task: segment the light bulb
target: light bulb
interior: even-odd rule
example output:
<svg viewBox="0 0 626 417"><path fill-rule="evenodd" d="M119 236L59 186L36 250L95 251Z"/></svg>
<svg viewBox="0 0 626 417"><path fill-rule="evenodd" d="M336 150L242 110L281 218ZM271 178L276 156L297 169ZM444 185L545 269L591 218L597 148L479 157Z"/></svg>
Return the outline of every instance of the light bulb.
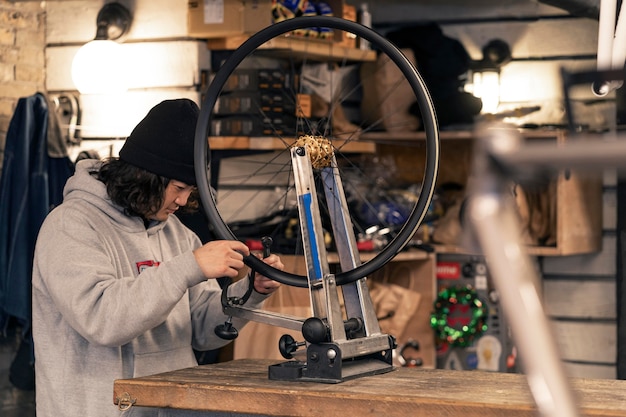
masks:
<svg viewBox="0 0 626 417"><path fill-rule="evenodd" d="M81 94L115 94L124 92L128 89L125 71L128 61L124 56L124 48L116 42L111 40L94 40L84 45L79 49L74 58L72 64L72 79L76 87Z"/></svg>
<svg viewBox="0 0 626 417"><path fill-rule="evenodd" d="M484 71L482 72L475 72L473 75L473 95L481 99L483 104L481 113L486 114L492 114L496 112L498 108L500 100L500 86L499 73L496 71Z"/></svg>

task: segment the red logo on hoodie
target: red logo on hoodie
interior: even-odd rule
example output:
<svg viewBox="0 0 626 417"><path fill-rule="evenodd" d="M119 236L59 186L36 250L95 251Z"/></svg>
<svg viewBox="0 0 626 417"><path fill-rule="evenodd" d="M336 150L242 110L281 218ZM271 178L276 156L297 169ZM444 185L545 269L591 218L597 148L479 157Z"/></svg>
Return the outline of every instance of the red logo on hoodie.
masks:
<svg viewBox="0 0 626 417"><path fill-rule="evenodd" d="M146 269L152 267L156 267L160 265L160 262L151 260L147 261L136 262L136 266L139 274L140 273L142 272Z"/></svg>

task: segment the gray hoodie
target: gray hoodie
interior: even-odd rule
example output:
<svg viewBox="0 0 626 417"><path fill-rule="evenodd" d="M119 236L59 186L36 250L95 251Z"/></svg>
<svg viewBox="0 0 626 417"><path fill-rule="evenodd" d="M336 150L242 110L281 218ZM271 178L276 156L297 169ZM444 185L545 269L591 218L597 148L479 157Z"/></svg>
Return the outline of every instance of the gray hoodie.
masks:
<svg viewBox="0 0 626 417"><path fill-rule="evenodd" d="M113 402L113 383L115 379L124 379L159 373L198 365L192 349L209 350L228 344L214 334L214 327L225 322L220 303L221 292L215 280L204 280L191 250L202 245L197 236L172 215L167 221L146 228L140 218L126 216L108 197L104 184L88 174L101 163L94 160L83 160L76 165L76 173L65 185L63 203L49 214L41 227L36 247L32 280L33 302L33 332L35 351L37 417L92 417L119 416L121 412ZM179 415L138 407L133 407L123 415ZM230 287L233 294L245 294L247 280L241 280ZM248 304L258 308L265 297L254 292ZM234 319L235 326L241 327L245 322Z"/></svg>

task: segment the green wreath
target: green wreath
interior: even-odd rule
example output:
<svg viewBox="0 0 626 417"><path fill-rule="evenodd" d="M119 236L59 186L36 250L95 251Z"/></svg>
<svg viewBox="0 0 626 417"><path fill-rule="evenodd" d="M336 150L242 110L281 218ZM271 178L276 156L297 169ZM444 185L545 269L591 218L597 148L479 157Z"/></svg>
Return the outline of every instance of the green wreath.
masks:
<svg viewBox="0 0 626 417"><path fill-rule="evenodd" d="M479 299L475 290L470 286L464 287L452 287L446 288L440 291L434 303L434 311L431 315L430 321L431 327L435 330L437 338L453 346L466 347L470 345L475 338L487 330L486 320L488 311L486 305ZM458 305L468 305L471 309L471 319L469 323L458 329L449 325L448 316L452 308Z"/></svg>

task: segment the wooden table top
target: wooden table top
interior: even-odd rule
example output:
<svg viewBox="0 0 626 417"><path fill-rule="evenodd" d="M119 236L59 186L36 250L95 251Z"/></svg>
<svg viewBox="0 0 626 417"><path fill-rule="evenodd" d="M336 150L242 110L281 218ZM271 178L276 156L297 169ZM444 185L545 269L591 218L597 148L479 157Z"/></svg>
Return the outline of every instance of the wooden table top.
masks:
<svg viewBox="0 0 626 417"><path fill-rule="evenodd" d="M518 374L497 373L477 371L455 371L417 368L397 368L385 374L361 377L336 384L294 381L277 381L268 379L268 366L277 361L243 359L211 365L205 365L146 377L114 381L114 399L126 394L136 401L134 406L142 406L277 416L313 416L326 417L337 415L338 410L357 416L414 417L430 416L496 417L538 416L537 410L530 394L525 376ZM580 406L582 416L626 416L626 381L597 379L571 379L572 388Z"/></svg>

